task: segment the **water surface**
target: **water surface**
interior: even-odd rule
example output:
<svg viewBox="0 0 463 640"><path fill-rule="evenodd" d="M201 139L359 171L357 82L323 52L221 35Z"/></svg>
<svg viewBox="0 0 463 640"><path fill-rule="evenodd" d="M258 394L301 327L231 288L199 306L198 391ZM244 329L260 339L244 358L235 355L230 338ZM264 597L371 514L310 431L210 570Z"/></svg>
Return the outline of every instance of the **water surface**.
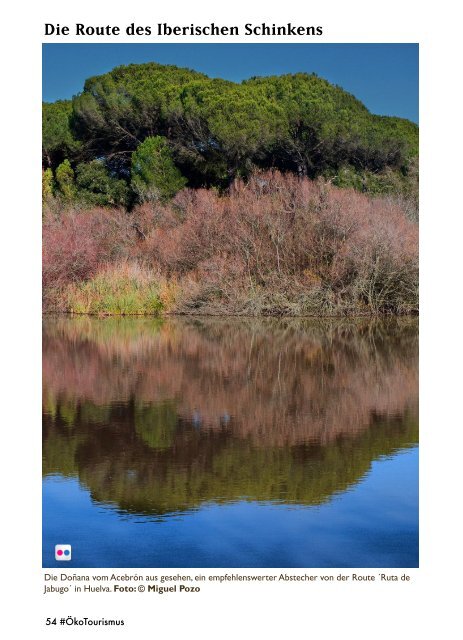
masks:
<svg viewBox="0 0 463 640"><path fill-rule="evenodd" d="M417 322L412 319L330 321L229 319L138 319L46 317L43 335L43 449L44 471L43 510L43 567L64 566L54 560L54 544L72 544L73 556L67 567L414 567L418 565L417 424Z"/></svg>

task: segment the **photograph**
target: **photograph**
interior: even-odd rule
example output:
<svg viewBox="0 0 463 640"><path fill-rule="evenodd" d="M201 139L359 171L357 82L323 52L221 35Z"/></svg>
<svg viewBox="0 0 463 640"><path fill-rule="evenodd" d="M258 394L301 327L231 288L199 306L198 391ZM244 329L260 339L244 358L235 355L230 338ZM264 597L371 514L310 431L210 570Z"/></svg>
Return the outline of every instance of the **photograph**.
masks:
<svg viewBox="0 0 463 640"><path fill-rule="evenodd" d="M49 42L42 44L42 463L42 565L43 569L108 568L293 568L419 568L419 361L419 45L415 43L205 43Z"/></svg>

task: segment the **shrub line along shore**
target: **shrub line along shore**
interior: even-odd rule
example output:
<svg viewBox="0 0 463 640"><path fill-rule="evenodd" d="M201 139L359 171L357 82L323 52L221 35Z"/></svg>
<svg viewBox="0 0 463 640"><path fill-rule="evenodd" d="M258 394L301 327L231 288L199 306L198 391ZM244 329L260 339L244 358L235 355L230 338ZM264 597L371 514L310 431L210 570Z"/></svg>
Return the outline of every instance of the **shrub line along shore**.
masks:
<svg viewBox="0 0 463 640"><path fill-rule="evenodd" d="M132 314L195 313L207 314L308 316L397 314L416 313L418 308L418 228L395 198L377 197L276 171L255 173L246 182L238 180L225 196L206 189L195 190L183 189L168 203L143 203L129 213L121 209L65 210L58 216L47 214L44 220L44 288L46 309L79 313L128 315Z"/></svg>

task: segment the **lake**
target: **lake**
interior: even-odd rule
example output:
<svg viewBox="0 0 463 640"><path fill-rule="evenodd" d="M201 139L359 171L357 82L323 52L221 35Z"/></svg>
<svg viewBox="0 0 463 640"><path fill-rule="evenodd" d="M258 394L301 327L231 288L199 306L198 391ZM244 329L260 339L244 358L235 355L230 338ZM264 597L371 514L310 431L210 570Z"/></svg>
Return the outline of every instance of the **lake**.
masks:
<svg viewBox="0 0 463 640"><path fill-rule="evenodd" d="M302 567L418 567L418 321L412 318L329 320L302 319L174 318L106 318L45 316L43 332L43 567L88 567ZM72 544L72 560L65 562L55 561L54 544Z"/></svg>

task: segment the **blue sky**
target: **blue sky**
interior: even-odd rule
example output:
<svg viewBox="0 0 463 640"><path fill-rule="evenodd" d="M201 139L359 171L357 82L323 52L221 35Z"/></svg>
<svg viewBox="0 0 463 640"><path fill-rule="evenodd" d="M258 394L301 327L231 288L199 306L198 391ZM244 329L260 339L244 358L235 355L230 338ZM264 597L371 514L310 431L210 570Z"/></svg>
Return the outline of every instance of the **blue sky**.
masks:
<svg viewBox="0 0 463 640"><path fill-rule="evenodd" d="M104 73L121 64L139 63L151 61L191 68L213 77L219 77L237 82L255 75L273 75L300 72L313 72L355 95L374 113L381 115L391 115L403 117L418 122L418 44L43 44L43 100L48 101L69 98L81 91L86 78Z"/></svg>

